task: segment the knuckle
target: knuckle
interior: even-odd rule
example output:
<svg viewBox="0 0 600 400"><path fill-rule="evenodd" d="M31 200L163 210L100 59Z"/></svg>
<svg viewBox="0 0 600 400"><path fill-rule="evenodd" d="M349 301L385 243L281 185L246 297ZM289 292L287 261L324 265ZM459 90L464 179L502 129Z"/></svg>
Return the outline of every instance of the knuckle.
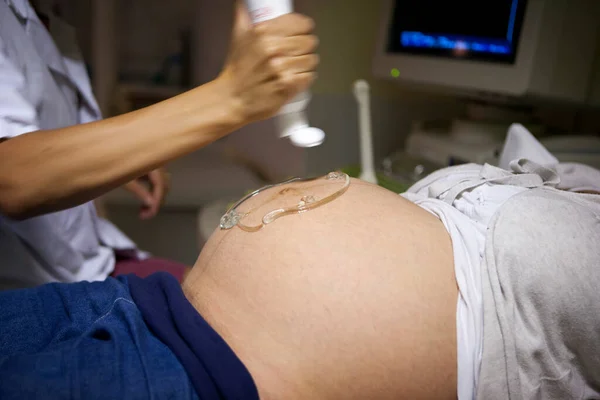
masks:
<svg viewBox="0 0 600 400"><path fill-rule="evenodd" d="M273 72L277 74L282 74L285 69L284 61L280 58L273 58L268 61L268 63L269 69Z"/></svg>
<svg viewBox="0 0 600 400"><path fill-rule="evenodd" d="M295 44L295 51L300 55L306 54L310 54L315 52L318 44L318 39L312 35L302 37L298 38Z"/></svg>
<svg viewBox="0 0 600 400"><path fill-rule="evenodd" d="M311 58L311 66L313 69L317 67L320 63L320 56L317 54L313 54Z"/></svg>
<svg viewBox="0 0 600 400"><path fill-rule="evenodd" d="M298 60L296 67L299 73L310 72L311 72L316 69L316 68L318 64L318 56L313 54L305 56Z"/></svg>
<svg viewBox="0 0 600 400"><path fill-rule="evenodd" d="M271 38L264 38L261 43L261 47L263 51L266 56L271 57L278 55L281 51L281 45L278 41Z"/></svg>
<svg viewBox="0 0 600 400"><path fill-rule="evenodd" d="M311 50L312 51L316 50L319 46L320 42L318 37L314 35L310 35L310 41L309 46Z"/></svg>
<svg viewBox="0 0 600 400"><path fill-rule="evenodd" d="M303 74L302 80L303 78L303 83L307 86L313 83L316 78L316 73L310 72L312 73L309 73Z"/></svg>
<svg viewBox="0 0 600 400"><path fill-rule="evenodd" d="M275 57L281 54L282 54L282 45L276 42L272 42L274 43L269 44L265 52L267 56L271 57Z"/></svg>
<svg viewBox="0 0 600 400"><path fill-rule="evenodd" d="M315 81L316 77L316 73L311 72L309 73L305 73L300 76L299 76L297 85L300 90L304 90L311 86L314 81Z"/></svg>
<svg viewBox="0 0 600 400"><path fill-rule="evenodd" d="M275 83L272 88L272 92L273 96L280 97L285 96L285 95L289 89L288 90L288 86L283 79L278 79Z"/></svg>
<svg viewBox="0 0 600 400"><path fill-rule="evenodd" d="M304 17L308 20L306 21L307 25L307 30L311 32L313 32L316 28L316 23L314 19L309 17Z"/></svg>
<svg viewBox="0 0 600 400"><path fill-rule="evenodd" d="M268 21L267 22L263 22L255 25L253 27L253 31L256 36L263 36L268 34L269 30L269 26Z"/></svg>
<svg viewBox="0 0 600 400"><path fill-rule="evenodd" d="M282 89L286 90L293 86L295 78L293 74L287 73L281 73L279 77L279 81Z"/></svg>
<svg viewBox="0 0 600 400"><path fill-rule="evenodd" d="M298 13L294 12L280 16L279 21L280 22L282 27L288 28L292 27L299 22L298 21L298 20L300 16Z"/></svg>
<svg viewBox="0 0 600 400"><path fill-rule="evenodd" d="M302 29L306 31L312 32L315 28L316 25L314 20L310 17L306 16L307 15L295 14L298 18L298 23L301 24Z"/></svg>

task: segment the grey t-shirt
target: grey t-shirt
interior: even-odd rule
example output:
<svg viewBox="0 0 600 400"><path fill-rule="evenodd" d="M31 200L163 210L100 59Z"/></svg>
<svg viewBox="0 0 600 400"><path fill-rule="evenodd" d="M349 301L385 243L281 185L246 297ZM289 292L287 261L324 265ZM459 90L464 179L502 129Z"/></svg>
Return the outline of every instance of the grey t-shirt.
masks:
<svg viewBox="0 0 600 400"><path fill-rule="evenodd" d="M513 197L504 204L489 225L483 266L484 326L483 352L477 399L600 399L600 196L565 192L553 188L543 187L530 190Z"/></svg>

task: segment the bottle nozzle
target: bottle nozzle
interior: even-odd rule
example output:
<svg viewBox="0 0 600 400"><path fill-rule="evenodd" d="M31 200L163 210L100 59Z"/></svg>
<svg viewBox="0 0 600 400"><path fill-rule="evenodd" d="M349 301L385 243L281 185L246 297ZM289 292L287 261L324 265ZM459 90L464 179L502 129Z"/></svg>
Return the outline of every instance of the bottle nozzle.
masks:
<svg viewBox="0 0 600 400"><path fill-rule="evenodd" d="M307 127L294 131L290 136L290 140L294 145L298 147L302 147L306 148L319 146L323 143L325 139L325 135L324 131L318 128L311 127Z"/></svg>
<svg viewBox="0 0 600 400"><path fill-rule="evenodd" d="M304 113L299 109L298 111L284 112L278 115L277 120L277 126L281 137L289 137L291 142L298 147L314 147L323 143L325 139L325 133L321 129L310 127Z"/></svg>

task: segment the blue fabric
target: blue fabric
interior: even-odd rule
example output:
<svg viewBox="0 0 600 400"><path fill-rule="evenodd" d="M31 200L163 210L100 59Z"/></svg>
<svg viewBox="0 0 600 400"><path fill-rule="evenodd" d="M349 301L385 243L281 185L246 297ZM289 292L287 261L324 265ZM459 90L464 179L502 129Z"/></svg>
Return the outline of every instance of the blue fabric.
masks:
<svg viewBox="0 0 600 400"><path fill-rule="evenodd" d="M176 354L188 373L200 399L206 400L219 399L259 400L258 392L250 373L227 344L198 313L184 295L179 282L170 274L161 272L144 279L134 276L128 276L131 294L151 331Z"/></svg>
<svg viewBox="0 0 600 400"><path fill-rule="evenodd" d="M127 276L96 283L51 284L32 289L0 292L0 399L87 399L199 399L187 373L175 354L149 330L130 294Z"/></svg>

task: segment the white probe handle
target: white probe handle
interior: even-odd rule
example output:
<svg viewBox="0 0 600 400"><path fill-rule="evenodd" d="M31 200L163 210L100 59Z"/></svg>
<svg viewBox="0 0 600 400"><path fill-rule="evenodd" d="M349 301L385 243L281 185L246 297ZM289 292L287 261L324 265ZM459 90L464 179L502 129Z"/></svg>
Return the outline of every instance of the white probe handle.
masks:
<svg viewBox="0 0 600 400"><path fill-rule="evenodd" d="M257 23L269 20L293 12L293 0L246 0L246 4L253 23Z"/></svg>
<svg viewBox="0 0 600 400"><path fill-rule="evenodd" d="M377 184L377 179L375 171L373 152L372 133L370 99L370 85L364 80L357 80L354 85L354 94L357 101L359 113L359 129L360 143L361 165L361 172L359 178L370 183Z"/></svg>
<svg viewBox="0 0 600 400"><path fill-rule="evenodd" d="M299 147L306 148L318 146L325 140L325 133L321 129L310 126L306 116L305 108L310 100L309 92L305 92L298 95L279 111L277 118L277 122L280 137L289 137L292 144ZM252 20L255 24L285 15L293 12L293 0L245 0L249 12Z"/></svg>

